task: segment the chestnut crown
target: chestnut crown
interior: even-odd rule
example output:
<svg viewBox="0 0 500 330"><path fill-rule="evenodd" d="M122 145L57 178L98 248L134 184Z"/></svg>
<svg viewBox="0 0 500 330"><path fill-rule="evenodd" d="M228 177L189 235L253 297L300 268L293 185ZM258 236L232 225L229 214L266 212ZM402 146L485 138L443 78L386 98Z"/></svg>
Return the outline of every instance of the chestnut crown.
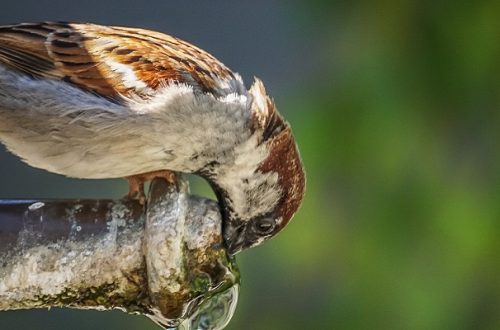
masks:
<svg viewBox="0 0 500 330"><path fill-rule="evenodd" d="M243 199L247 204L245 215L234 211L234 203L229 195L225 197L226 202L221 203L229 208L224 230L224 235L229 252L233 254L250 247L259 245L279 232L287 225L300 206L302 201L305 188L305 174L299 152L289 125L278 112L274 103L267 95L261 81L257 79L249 91L252 101L252 131L257 135L258 143L255 153L265 153L251 175L254 181L249 189L241 189L245 195ZM246 214L250 214L251 216L245 219Z"/></svg>

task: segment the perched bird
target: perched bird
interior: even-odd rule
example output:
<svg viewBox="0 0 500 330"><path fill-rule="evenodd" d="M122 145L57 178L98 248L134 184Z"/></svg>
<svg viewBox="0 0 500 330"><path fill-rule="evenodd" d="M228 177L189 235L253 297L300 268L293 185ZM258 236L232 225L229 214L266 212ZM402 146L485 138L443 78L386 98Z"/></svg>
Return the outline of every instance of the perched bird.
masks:
<svg viewBox="0 0 500 330"><path fill-rule="evenodd" d="M262 82L257 79L247 91L241 78L208 53L182 40L160 33L141 29L60 22L46 22L0 26L0 139L7 149L32 166L71 177L92 179L125 177L130 181L130 196L143 197L143 182L158 176L172 181L174 172L195 173L205 178L212 186L217 196L223 217L223 235L229 252L234 254L246 248L260 244L280 231L290 220L301 204L305 185L305 176L299 153L290 128L277 111L274 103L267 95Z"/></svg>

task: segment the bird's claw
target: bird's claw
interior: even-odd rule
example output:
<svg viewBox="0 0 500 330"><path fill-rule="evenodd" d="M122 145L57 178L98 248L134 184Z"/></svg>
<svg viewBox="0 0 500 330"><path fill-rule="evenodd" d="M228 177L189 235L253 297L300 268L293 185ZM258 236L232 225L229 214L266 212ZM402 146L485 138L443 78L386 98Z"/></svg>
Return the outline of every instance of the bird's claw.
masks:
<svg viewBox="0 0 500 330"><path fill-rule="evenodd" d="M172 171L166 170L162 170L158 171L150 172L136 175L130 176L126 178L129 183L129 191L126 197L127 199L136 200L143 206L146 204L147 200L144 190L144 184L146 181L150 181L156 178L162 178L170 184L175 185L178 189L178 183L176 174Z"/></svg>

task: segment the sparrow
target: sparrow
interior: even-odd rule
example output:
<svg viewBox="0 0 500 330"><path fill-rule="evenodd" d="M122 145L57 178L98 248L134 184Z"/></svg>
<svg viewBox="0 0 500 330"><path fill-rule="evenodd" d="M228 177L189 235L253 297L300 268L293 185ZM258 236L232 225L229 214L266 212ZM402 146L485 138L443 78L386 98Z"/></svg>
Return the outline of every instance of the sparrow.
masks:
<svg viewBox="0 0 500 330"><path fill-rule="evenodd" d="M31 166L70 177L90 179L127 177L130 187L129 196L144 196L143 187L145 181L159 176L174 182L176 172L197 174L208 181L217 197L223 219L223 235L227 250L231 254L259 245L282 230L297 211L302 201L305 187L305 175L298 149L289 125L278 112L274 102L267 94L262 82L256 78L250 89L246 88L240 76L229 69L209 53L185 41L162 33L136 28L104 26L86 23L45 22L0 26L0 140L9 150Z"/></svg>

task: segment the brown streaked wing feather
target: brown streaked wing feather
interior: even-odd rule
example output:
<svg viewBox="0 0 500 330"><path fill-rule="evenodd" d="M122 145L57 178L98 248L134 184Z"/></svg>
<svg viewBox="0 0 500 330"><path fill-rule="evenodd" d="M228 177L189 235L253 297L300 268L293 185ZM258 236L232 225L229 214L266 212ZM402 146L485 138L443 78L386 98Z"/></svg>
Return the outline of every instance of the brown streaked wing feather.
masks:
<svg viewBox="0 0 500 330"><path fill-rule="evenodd" d="M64 23L25 23L23 24L0 27L0 62L12 68L36 77L55 79L63 79L85 90L94 92L105 97L112 98L127 90L121 88L120 81L116 75L107 75L99 69L100 64L89 54L83 42L85 38L68 24Z"/></svg>
<svg viewBox="0 0 500 330"><path fill-rule="evenodd" d="M89 38L85 36L71 26L60 29L48 35L45 45L49 54L54 61L55 65L64 75L65 80L85 89L93 91L100 95L113 98L119 95L127 95L131 93L131 88L126 87L120 74L109 67L99 54L95 54L95 51L87 44Z"/></svg>
<svg viewBox="0 0 500 330"><path fill-rule="evenodd" d="M218 85L219 81L236 79L234 74L210 54L186 42L168 35L152 31L134 28L116 27L108 27L90 24L72 24L73 27L89 39L86 43L93 55L102 56L124 64L130 65L138 78L145 82L149 87L154 89L169 80L186 83L206 92L214 92ZM110 42L106 44L103 40Z"/></svg>
<svg viewBox="0 0 500 330"><path fill-rule="evenodd" d="M0 27L0 62L17 70L39 77L55 79L63 79L81 88L109 98L114 98L120 95L128 96L135 95L145 97L155 89L170 81L186 83L204 92L214 92L219 86L220 81L235 79L233 73L212 56L200 49L176 38L156 32L139 29L101 26L92 24L40 23L38 24L23 24Z"/></svg>
<svg viewBox="0 0 500 330"><path fill-rule="evenodd" d="M52 60L46 50L44 44L47 36L52 30L45 29L42 24L18 24L20 25L4 26L0 26L0 62L8 66L29 74L36 76L50 78L60 78L60 74L58 73Z"/></svg>

